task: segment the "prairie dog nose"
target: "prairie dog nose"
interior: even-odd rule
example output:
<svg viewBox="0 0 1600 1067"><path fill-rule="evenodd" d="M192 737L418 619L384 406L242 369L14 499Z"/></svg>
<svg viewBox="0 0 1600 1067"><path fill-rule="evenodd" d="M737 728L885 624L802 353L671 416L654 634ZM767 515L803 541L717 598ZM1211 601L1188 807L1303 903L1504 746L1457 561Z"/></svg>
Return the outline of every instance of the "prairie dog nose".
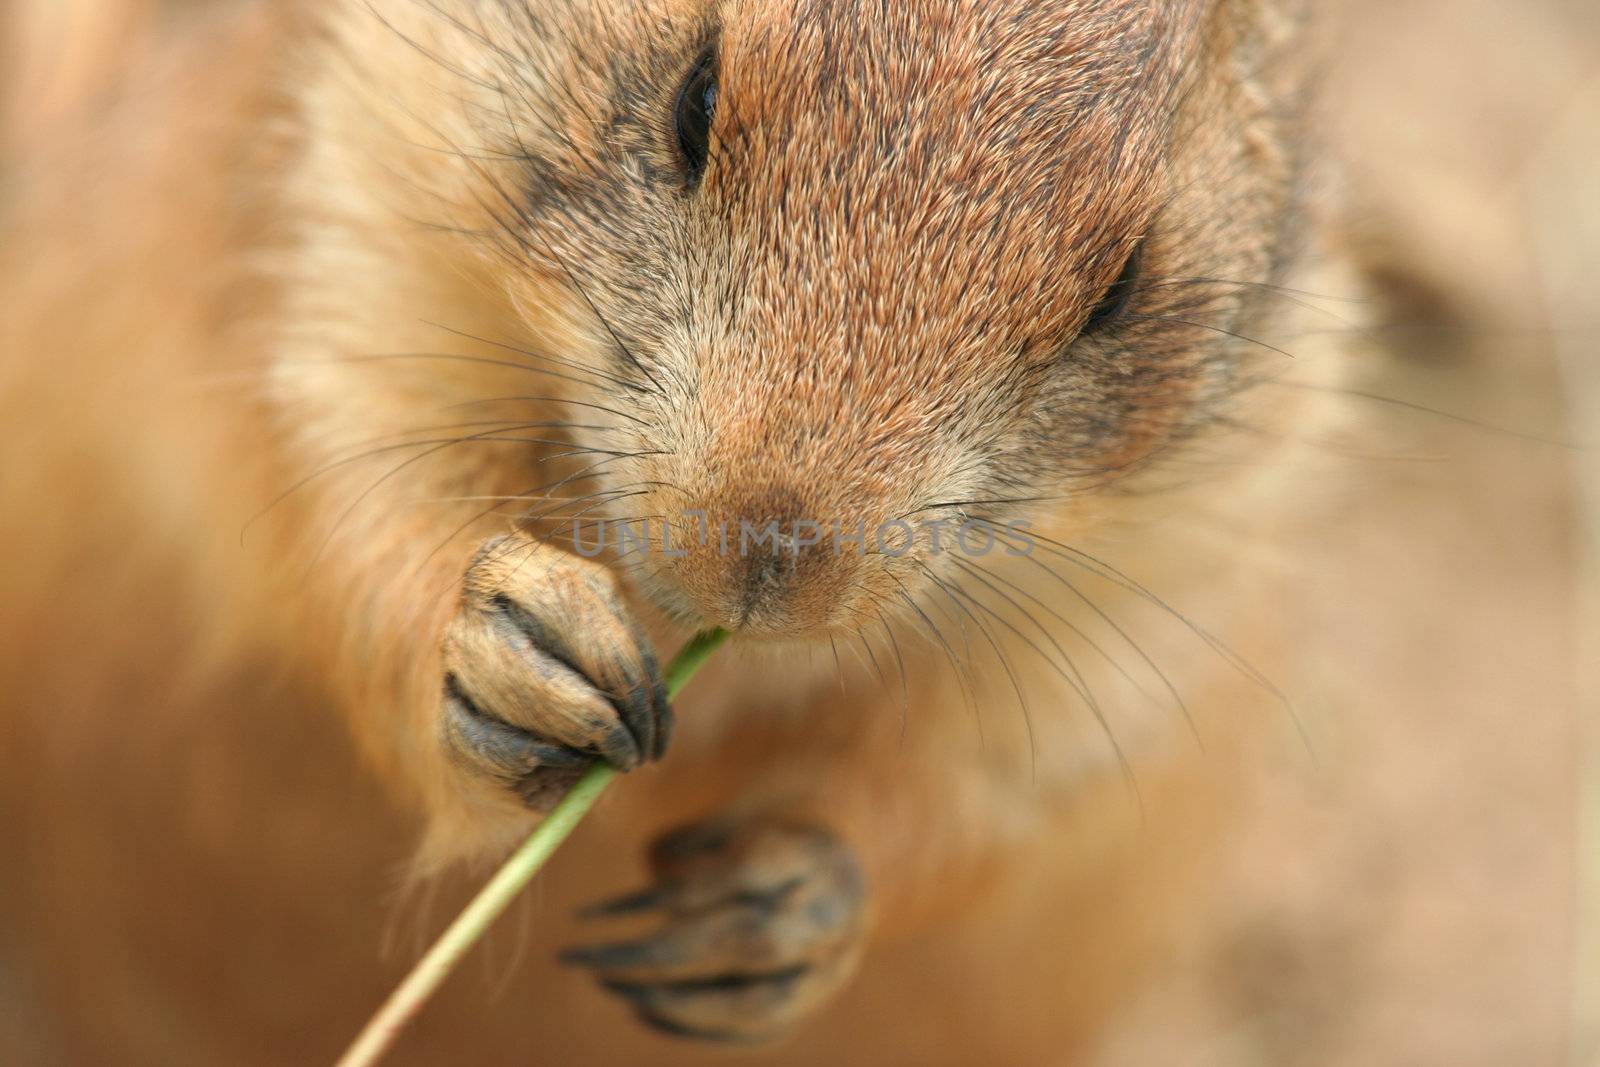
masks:
<svg viewBox="0 0 1600 1067"><path fill-rule="evenodd" d="M803 554L816 552L821 541L799 531L805 520L798 520L793 523L772 523L758 527L753 531L742 523L739 549L743 574L739 596L739 623L741 630L765 615L784 614L784 606L792 587L802 575Z"/></svg>
<svg viewBox="0 0 1600 1067"><path fill-rule="evenodd" d="M677 564L679 582L705 615L726 626L749 633L791 634L824 624L841 599L856 561L834 550L834 517L814 515L799 494L776 488L732 494L725 504L705 508L710 536L696 539Z"/></svg>

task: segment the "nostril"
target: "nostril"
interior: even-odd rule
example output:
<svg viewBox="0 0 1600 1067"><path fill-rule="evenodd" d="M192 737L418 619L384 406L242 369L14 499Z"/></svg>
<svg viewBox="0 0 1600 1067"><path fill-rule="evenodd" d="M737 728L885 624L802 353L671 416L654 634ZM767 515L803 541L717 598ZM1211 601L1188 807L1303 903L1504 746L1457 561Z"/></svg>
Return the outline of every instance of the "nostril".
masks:
<svg viewBox="0 0 1600 1067"><path fill-rule="evenodd" d="M796 537L780 533L761 541L758 545L741 549L744 559L744 577L740 602L740 625L748 623L753 616L770 609L784 600L793 584L800 557L799 541Z"/></svg>

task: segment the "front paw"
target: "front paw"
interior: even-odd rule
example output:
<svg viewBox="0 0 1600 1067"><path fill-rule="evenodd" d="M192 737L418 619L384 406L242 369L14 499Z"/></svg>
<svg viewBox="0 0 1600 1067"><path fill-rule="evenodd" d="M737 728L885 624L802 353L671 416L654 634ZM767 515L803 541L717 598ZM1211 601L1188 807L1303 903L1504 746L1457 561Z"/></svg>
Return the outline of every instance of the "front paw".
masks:
<svg viewBox="0 0 1600 1067"><path fill-rule="evenodd" d="M852 853L827 831L807 826L766 822L745 825L715 824L674 832L657 843L651 856L656 885L643 893L594 909L598 917L655 911L665 919L655 933L642 939L572 949L563 954L564 961L591 968L605 988L626 1000L642 1020L673 1035L728 1041L760 1042L781 1036L840 989L854 972L866 930L864 880Z"/></svg>
<svg viewBox="0 0 1600 1067"><path fill-rule="evenodd" d="M548 810L597 757L626 772L663 754L671 734L672 715L652 650L624 607L610 572L600 565L563 552L523 535L492 540L481 549L465 576L463 598L445 636L442 735L452 764L468 775L515 796L534 810Z"/></svg>

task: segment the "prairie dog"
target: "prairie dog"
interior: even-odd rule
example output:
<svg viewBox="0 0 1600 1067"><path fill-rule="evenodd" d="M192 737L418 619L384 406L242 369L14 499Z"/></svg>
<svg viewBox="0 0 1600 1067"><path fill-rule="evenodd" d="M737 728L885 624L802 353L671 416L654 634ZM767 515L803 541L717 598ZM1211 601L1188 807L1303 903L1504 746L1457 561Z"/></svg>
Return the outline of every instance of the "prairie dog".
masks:
<svg viewBox="0 0 1600 1067"><path fill-rule="evenodd" d="M104 874L117 820L61 804L78 781L127 796L191 893L267 910L302 901L299 930L376 931L375 902L417 826L427 872L497 855L595 758L639 774L551 878L600 895L618 889L619 826L656 832L642 937L567 951L652 1028L705 1041L813 1040L863 1057L892 1036L915 1062L1068 1062L1131 985L1199 839L1227 805L1225 784L1194 792L1181 815L1156 801L1187 789L1180 710L1200 715L1225 750L1241 705L1273 703L1244 657L1168 605L1196 593L1248 603L1261 592L1230 573L1183 566L1191 516L1224 511L1270 525L1282 463L1328 408L1318 388L1266 390L1284 355L1256 337L1296 309L1284 296L1306 233L1296 5L1259 0L610 3L434 1L247 8L116 115L97 151L126 167L25 191L5 260L7 353L6 388L8 423L36 462L1 485L18 547L3 617L23 742L14 747L20 846L32 856L22 911L74 917L37 935L61 966L50 995L125 1004L69 1040L148 1062L282 1062L332 1050L384 981L359 936L312 978L300 957L237 976L179 921L106 967L85 946L127 942L140 891ZM607 1026L608 1010L545 971L534 1025L508 1018L419 1034L418 1056L635 1062L703 1054ZM850 984L877 944L922 944L946 974L1003 973L1020 991L957 1035L904 1037L928 1005ZM737 648L707 673L678 723L659 689L659 660L698 627L732 628ZM940 956L943 923L1000 899L1015 914L1014 936ZM1174 624L1162 665L1118 628L1112 605L1144 604ZM284 824L297 833L266 837L259 887L232 849ZM24 827L86 826L84 838L31 838ZM251 993L254 981L290 991L288 1013ZM350 784L363 764L386 786L385 801ZM1163 810L1127 849L1139 802ZM58 501L25 517L10 501Z"/></svg>

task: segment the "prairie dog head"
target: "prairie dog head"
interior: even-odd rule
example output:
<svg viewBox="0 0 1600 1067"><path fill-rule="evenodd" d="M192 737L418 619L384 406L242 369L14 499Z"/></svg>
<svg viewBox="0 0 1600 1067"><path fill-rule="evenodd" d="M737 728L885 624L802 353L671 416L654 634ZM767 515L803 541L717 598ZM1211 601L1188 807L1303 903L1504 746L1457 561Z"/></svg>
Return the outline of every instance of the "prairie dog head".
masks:
<svg viewBox="0 0 1600 1067"><path fill-rule="evenodd" d="M686 620L781 637L827 633L918 590L944 565L934 539L964 523L1082 522L1113 507L1118 488L1210 422L1248 372L1249 348L1233 339L1283 258L1294 171L1292 84L1275 65L1290 20L1268 0L696 0L395 0L342 5L329 20L320 73L303 93L310 135L298 194L319 204L325 229L303 249L312 303L345 355L396 346L475 353L477 360L296 374L296 388L319 397L327 417L369 422L360 439L438 421L441 406L522 402L561 416L556 436L587 452L554 491L549 444L456 450L409 472L453 487L586 500L584 517L654 521L623 562L655 603ZM533 495L516 510L550 516ZM543 369L518 378L507 362Z"/></svg>

